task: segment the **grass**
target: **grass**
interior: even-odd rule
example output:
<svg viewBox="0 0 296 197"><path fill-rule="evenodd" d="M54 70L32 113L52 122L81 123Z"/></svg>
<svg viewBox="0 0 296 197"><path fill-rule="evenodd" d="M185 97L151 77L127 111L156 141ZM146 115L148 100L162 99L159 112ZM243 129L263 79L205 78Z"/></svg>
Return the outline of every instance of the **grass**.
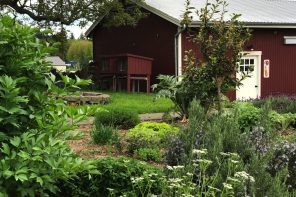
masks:
<svg viewBox="0 0 296 197"><path fill-rule="evenodd" d="M167 111L174 106L171 100L164 98L154 99L155 95L153 94L148 95L144 93L138 93L116 92L101 92L111 96L111 102L108 104L102 105L104 104L96 105L89 105L91 109L92 108L98 108L109 109L116 108L127 109L132 110L139 114L148 113L152 113L165 112ZM86 106L84 106L70 106L68 107L82 108Z"/></svg>

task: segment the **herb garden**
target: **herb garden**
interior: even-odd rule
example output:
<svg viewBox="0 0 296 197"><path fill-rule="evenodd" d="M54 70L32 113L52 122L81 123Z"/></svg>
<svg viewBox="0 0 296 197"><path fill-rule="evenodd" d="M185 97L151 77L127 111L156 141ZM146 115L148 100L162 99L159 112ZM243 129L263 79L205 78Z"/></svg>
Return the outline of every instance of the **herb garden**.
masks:
<svg viewBox="0 0 296 197"><path fill-rule="evenodd" d="M137 110L133 109L134 102L129 106L99 106L85 107L67 106L62 98L79 91L79 87L90 85L90 81L77 78L73 79L63 75L57 76L50 73L44 58L49 48L34 36L41 31L15 22L9 16L3 16L0 21L0 153L0 196L7 197L30 196L84 197L91 196L125 196L130 197L143 196L194 196L225 197L232 196L285 197L296 196L296 100L290 97L276 97L242 102L238 101L231 102L221 95L236 83L229 78L232 72L219 74L216 79L209 76L216 70L211 67L204 67L198 69L193 66L194 61L189 53L187 57L187 68L182 82L173 77L159 76L160 84L153 86L157 97L168 97L161 102L166 103L167 108L147 109L147 112L174 110L183 114L184 119L165 118L157 122L142 122L138 114L146 111L142 103ZM90 143L93 155L78 153L73 146L74 141L84 138L85 146ZM83 132L79 128L79 123L90 115L94 115L94 123ZM233 20L238 26L235 15ZM114 101L111 94L110 104ZM239 50L240 46L231 46ZM239 57L233 57L234 63ZM203 12L205 18L208 12ZM173 102L176 108L171 108ZM211 66L215 60L211 59ZM207 29L202 29L204 34ZM104 150L104 154L98 150Z"/></svg>

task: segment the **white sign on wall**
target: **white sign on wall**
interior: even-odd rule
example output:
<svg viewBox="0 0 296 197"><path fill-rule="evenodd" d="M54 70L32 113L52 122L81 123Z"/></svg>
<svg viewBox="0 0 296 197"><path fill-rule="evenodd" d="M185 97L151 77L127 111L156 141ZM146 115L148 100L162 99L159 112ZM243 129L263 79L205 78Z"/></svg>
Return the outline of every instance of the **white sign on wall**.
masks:
<svg viewBox="0 0 296 197"><path fill-rule="evenodd" d="M264 78L269 78L270 76L270 60L269 59L265 59L264 62L264 69L263 67Z"/></svg>

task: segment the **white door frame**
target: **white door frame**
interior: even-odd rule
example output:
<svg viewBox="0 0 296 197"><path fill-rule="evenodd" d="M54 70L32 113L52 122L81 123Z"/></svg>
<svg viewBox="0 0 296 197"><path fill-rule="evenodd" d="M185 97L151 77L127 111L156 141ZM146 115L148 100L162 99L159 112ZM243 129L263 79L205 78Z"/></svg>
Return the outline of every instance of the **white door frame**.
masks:
<svg viewBox="0 0 296 197"><path fill-rule="evenodd" d="M241 57L245 57L254 56L258 58L256 58L257 60L257 67L254 69L257 69L258 76L257 77L258 91L257 89L258 94L258 98L261 98L261 61L262 51L245 51L241 54L245 54ZM237 98L237 91L239 90L236 90L236 100Z"/></svg>

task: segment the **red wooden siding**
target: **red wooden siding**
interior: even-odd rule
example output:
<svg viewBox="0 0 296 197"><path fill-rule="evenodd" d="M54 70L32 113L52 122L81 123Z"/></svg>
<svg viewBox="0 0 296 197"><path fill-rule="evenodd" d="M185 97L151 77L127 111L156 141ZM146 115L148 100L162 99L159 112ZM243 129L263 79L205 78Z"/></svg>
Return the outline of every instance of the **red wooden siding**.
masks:
<svg viewBox="0 0 296 197"><path fill-rule="evenodd" d="M151 75L152 59L148 58L143 58L139 57L129 56L128 61L128 74L146 75Z"/></svg>
<svg viewBox="0 0 296 197"><path fill-rule="evenodd" d="M296 29L253 29L253 35L250 41L245 46L252 46L255 51L262 51L261 74L261 97L265 97L271 95L296 95L296 81L295 83L296 75L296 45L285 45L283 36L296 36ZM182 38L182 44L183 58L184 56L184 51L191 49L196 53L197 57L202 57L198 47L194 44L188 40L188 35L185 33L183 33ZM266 79L263 78L263 63L264 59L270 59L270 78ZM231 99L235 98L235 92L232 92L228 95Z"/></svg>
<svg viewBox="0 0 296 197"><path fill-rule="evenodd" d="M155 77L160 74L167 74L172 75L175 73L174 60L174 36L177 31L177 27L173 24L153 14L149 14L147 18L142 19L136 27L125 26L121 27L104 28L97 26L94 30L93 34L94 52L94 61L97 63L102 55L109 55L125 53L129 53L152 58L154 59L152 67L152 83L156 83Z"/></svg>
<svg viewBox="0 0 296 197"><path fill-rule="evenodd" d="M296 29L255 29L253 32L253 38L248 42L251 46L252 44L255 51L262 51L261 74L261 96L265 97L269 95L280 95L284 94L289 95L296 95L296 81L295 83L296 75L296 45L285 45L283 36L296 36ZM270 59L270 78L263 78L263 59Z"/></svg>

